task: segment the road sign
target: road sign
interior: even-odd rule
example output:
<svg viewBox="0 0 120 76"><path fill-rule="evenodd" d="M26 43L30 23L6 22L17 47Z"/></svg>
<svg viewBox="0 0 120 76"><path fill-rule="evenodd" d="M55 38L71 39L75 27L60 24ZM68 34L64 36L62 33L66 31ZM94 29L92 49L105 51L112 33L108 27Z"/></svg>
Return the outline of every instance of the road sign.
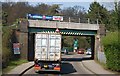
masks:
<svg viewBox="0 0 120 76"><path fill-rule="evenodd" d="M13 48L14 54L20 54L20 43L13 43Z"/></svg>
<svg viewBox="0 0 120 76"><path fill-rule="evenodd" d="M78 39L75 39L74 42L74 49L77 49L78 45Z"/></svg>
<svg viewBox="0 0 120 76"><path fill-rule="evenodd" d="M59 21L63 21L63 16L51 16L38 14L27 14L27 18L29 19L33 19L44 20L48 20Z"/></svg>
<svg viewBox="0 0 120 76"><path fill-rule="evenodd" d="M63 17L61 16L53 16L53 20L62 21L63 21Z"/></svg>

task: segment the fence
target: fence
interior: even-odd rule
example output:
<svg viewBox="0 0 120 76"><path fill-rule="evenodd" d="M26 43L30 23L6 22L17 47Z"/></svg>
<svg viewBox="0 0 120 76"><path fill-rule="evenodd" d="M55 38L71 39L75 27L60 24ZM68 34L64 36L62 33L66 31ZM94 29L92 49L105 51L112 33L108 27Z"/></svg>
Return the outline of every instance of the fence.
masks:
<svg viewBox="0 0 120 76"><path fill-rule="evenodd" d="M82 23L94 24L98 24L98 22L99 24L98 19L83 18L73 17L65 17L67 16L63 17L63 22L69 22Z"/></svg>

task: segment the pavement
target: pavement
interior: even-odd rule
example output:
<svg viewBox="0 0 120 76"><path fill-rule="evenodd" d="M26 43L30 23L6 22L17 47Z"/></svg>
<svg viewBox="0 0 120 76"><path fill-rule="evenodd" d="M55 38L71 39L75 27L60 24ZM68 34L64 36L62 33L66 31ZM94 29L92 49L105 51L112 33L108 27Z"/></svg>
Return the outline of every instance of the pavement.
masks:
<svg viewBox="0 0 120 76"><path fill-rule="evenodd" d="M114 74L114 73L104 69L101 65L97 63L93 60L83 60L82 62L83 66L94 74ZM29 63L25 63L20 65L13 69L9 72L6 74L18 74L22 75L23 74L29 69L33 67L34 63L35 62L27 62Z"/></svg>
<svg viewBox="0 0 120 76"><path fill-rule="evenodd" d="M27 62L29 63L24 63L16 67L7 73L8 74L17 74L21 75L26 72L26 71L34 66L34 62Z"/></svg>
<svg viewBox="0 0 120 76"><path fill-rule="evenodd" d="M93 60L85 60L83 61L82 62L83 66L94 74L116 74L114 73L104 69L101 65L97 63Z"/></svg>

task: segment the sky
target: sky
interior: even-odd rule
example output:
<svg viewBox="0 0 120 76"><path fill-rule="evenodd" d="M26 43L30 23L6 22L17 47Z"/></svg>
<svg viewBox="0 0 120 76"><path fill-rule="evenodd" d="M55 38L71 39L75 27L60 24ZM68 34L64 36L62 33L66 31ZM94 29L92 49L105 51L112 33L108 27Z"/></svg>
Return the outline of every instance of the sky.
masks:
<svg viewBox="0 0 120 76"><path fill-rule="evenodd" d="M19 1L24 2L22 1L26 2L24 1L35 2L91 2L95 1L100 2L109 2L120 1L120 0L1 0L2 2L7 1L15 1L13 2L17 1L15 2Z"/></svg>
<svg viewBox="0 0 120 76"><path fill-rule="evenodd" d="M86 9L88 9L88 8L90 4L90 2L39 2L41 3L45 3L50 5L55 4L59 4L62 10L63 9L68 7L72 7L76 5L81 6L82 6ZM34 2L30 2L31 5L35 6L35 5L39 3L37 2L38 3Z"/></svg>
<svg viewBox="0 0 120 76"><path fill-rule="evenodd" d="M112 10L114 6L114 1L120 1L120 0L1 0L1 2L28 2L29 4L34 6L38 4L39 3L43 3L51 5L54 4L60 4L61 9L68 7L72 7L76 5L81 6L85 8L85 10L88 10L91 3L95 1L97 1L98 2L109 10Z"/></svg>
<svg viewBox="0 0 120 76"><path fill-rule="evenodd" d="M93 2L29 2L29 4L34 6L38 4L39 3L45 3L50 5L55 4L59 4L62 10L63 9L68 7L72 7L75 6L75 5L84 7L86 11L87 9L88 11L90 4ZM102 5L104 5L104 7L105 7L109 10L113 9L114 5L114 3L112 2L98 2Z"/></svg>

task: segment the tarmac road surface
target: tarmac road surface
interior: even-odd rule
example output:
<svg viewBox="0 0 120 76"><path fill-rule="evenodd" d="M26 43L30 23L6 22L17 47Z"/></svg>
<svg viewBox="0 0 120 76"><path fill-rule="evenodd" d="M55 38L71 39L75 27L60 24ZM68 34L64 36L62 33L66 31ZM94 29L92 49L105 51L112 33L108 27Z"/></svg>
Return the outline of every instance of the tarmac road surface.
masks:
<svg viewBox="0 0 120 76"><path fill-rule="evenodd" d="M90 74L93 74L85 68L82 64L81 62L82 58L84 55L85 54L74 54L72 55L62 55L62 60L61 73L51 72L45 72L35 73L34 68L32 68L25 72L23 76L26 75L31 75L29 74L33 75L38 76L36 75L41 76L67 76L65 75L70 76L75 75L80 76L78 75L82 76L83 75L84 76L84 74L88 74L88 76L90 76Z"/></svg>

